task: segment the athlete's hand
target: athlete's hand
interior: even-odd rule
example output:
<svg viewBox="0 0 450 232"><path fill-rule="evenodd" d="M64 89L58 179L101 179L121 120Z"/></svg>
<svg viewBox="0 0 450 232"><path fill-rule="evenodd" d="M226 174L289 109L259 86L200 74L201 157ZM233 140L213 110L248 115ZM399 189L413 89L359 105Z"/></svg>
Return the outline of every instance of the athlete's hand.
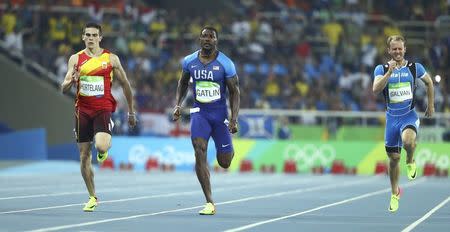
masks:
<svg viewBox="0 0 450 232"><path fill-rule="evenodd" d="M228 126L229 128L230 133L234 134L235 133L238 131L237 122L237 120L233 119L231 119Z"/></svg>
<svg viewBox="0 0 450 232"><path fill-rule="evenodd" d="M176 105L173 112L173 116L172 120L175 121L176 121L180 118L181 114L181 107L177 105L177 107Z"/></svg>
<svg viewBox="0 0 450 232"><path fill-rule="evenodd" d="M132 113L130 114L129 112L128 117L128 122L130 127L133 128L137 125L137 122L136 113Z"/></svg>
<svg viewBox="0 0 450 232"><path fill-rule="evenodd" d="M388 64L389 68L388 66L388 70L387 72L391 73L394 69L396 66L396 62L394 60L390 60L389 62L388 60Z"/></svg>
<svg viewBox="0 0 450 232"><path fill-rule="evenodd" d="M78 66L75 64L73 68L72 77L72 82L77 82L79 78L80 74L80 72Z"/></svg>
<svg viewBox="0 0 450 232"><path fill-rule="evenodd" d="M427 108L425 112L425 116L428 117L434 116L433 115L435 111L434 106L427 106Z"/></svg>

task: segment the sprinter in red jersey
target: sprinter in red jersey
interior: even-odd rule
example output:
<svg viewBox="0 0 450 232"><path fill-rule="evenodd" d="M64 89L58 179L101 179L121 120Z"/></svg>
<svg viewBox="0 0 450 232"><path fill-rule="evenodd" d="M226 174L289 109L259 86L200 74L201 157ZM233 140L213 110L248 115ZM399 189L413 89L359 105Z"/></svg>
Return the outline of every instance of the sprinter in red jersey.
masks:
<svg viewBox="0 0 450 232"><path fill-rule="evenodd" d="M95 147L97 151L97 161L102 162L108 157L108 150L111 145L111 133L113 126L111 115L115 110L116 106L116 102L111 93L111 88L113 77L117 79L121 85L128 104L128 120L130 127L136 126L136 117L134 109L132 91L124 70L117 55L113 54L107 50L100 47L100 42L102 39L102 31L100 25L93 23L89 23L85 26L82 38L86 45L85 49L71 56L68 62L68 71L61 86L63 93L67 93L74 84L77 89L75 107L75 132L80 154L80 160L81 172L89 194L89 200L83 209L85 211L91 212L97 207L97 200L93 178L94 174L91 165L91 143L95 137Z"/></svg>

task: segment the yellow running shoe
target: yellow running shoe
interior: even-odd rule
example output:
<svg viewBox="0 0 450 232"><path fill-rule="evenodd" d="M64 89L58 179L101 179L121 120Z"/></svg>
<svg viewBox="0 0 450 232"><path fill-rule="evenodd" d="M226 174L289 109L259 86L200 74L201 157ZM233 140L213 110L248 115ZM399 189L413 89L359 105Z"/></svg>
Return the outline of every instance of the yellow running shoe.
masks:
<svg viewBox="0 0 450 232"><path fill-rule="evenodd" d="M412 163L406 165L408 179L410 180L414 180L416 177L417 172L416 171L416 164L414 160Z"/></svg>
<svg viewBox="0 0 450 232"><path fill-rule="evenodd" d="M107 159L108 155L108 151L107 151L104 153L97 152L97 161L100 163L102 163Z"/></svg>
<svg viewBox="0 0 450 232"><path fill-rule="evenodd" d="M390 212L396 212L398 210L399 206L399 202L401 193L401 189L399 187L398 189L398 193L396 194L392 194L391 197L389 209Z"/></svg>
<svg viewBox="0 0 450 232"><path fill-rule="evenodd" d="M98 204L97 202L97 198L93 196L91 196L90 195L89 200L85 205L83 209L83 211L87 212L91 212L94 211Z"/></svg>
<svg viewBox="0 0 450 232"><path fill-rule="evenodd" d="M215 208L214 204L213 204L209 202L207 204L206 202L205 208L200 211L199 212L200 215L214 215L215 213Z"/></svg>

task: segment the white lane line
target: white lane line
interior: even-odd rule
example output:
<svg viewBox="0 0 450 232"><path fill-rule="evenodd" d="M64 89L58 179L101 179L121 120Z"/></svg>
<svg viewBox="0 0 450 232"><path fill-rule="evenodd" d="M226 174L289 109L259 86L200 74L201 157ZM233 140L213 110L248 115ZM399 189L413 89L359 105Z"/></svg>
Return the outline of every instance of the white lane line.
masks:
<svg viewBox="0 0 450 232"><path fill-rule="evenodd" d="M447 203L450 201L450 195L449 197L435 207L419 219L401 231L402 232L409 232L415 228L418 225L429 217L435 212L445 205Z"/></svg>
<svg viewBox="0 0 450 232"><path fill-rule="evenodd" d="M79 183L51 183L49 182L41 183L37 186L29 186L30 183L23 183L23 185L28 185L28 186L21 186L3 187L0 190L0 192L9 192L18 191L23 192L27 190L33 190L46 189L58 187L79 187L83 188L85 186L81 181L81 175L78 180L73 180ZM162 180L154 176L149 175L148 180L144 179L133 180L133 184L130 186L141 185L153 185L170 184L189 181L194 179L191 178L174 179L168 178ZM218 178L211 180L214 185L221 183L234 183L238 182L247 183L251 183L265 179L267 180L267 177L262 178L257 176L240 177L238 180L234 179L224 179L228 176L227 174L223 176L215 176ZM103 188L123 188L131 185L105 184L101 184L113 180L116 182L124 182L128 180L111 177L107 179L103 178L101 180L97 179L94 182L99 183L98 187ZM274 180L283 179L283 175L271 175L269 180ZM178 178L178 176L170 176L168 177Z"/></svg>
<svg viewBox="0 0 450 232"><path fill-rule="evenodd" d="M119 199L113 200L108 200L104 201L100 200L100 204L111 203L131 201L148 199L157 198L161 198L178 196L193 195L201 193L199 189L194 191L187 191L183 192L169 193L153 195L136 197ZM64 208L76 206L81 206L85 203L76 203L74 204L59 205L57 206L43 207L27 209L0 212L0 215L5 214L19 213L26 212L44 210ZM234 190L244 189L256 187L263 187L267 186L267 183L252 184L254 185L247 184L236 187L232 187L220 188L215 189L214 192L221 192L225 191ZM276 185L284 185L295 184L308 183L314 181L311 179L303 179L300 181L295 181L280 183Z"/></svg>
<svg viewBox="0 0 450 232"><path fill-rule="evenodd" d="M70 195L74 195L85 194L88 192L84 191L80 191L76 192L66 192L50 193L38 194L30 195L26 195L10 197L4 197L0 198L0 200L7 200L22 199L31 198L48 197L63 196ZM100 191L97 191L97 193L115 192L124 190L117 188L111 188L113 189L108 189Z"/></svg>
<svg viewBox="0 0 450 232"><path fill-rule="evenodd" d="M388 188L380 190L373 192L367 193L362 195L350 198L340 201L324 205L304 211L293 214L262 221L230 229L223 231L226 232L236 232L245 230L253 228L261 225L278 221L294 217L312 212L322 209L331 207L347 203L365 198L377 195L383 193L388 192L392 189L391 188ZM403 188L411 187L412 186L423 182L426 180L423 178L413 182L408 183L404 185L403 184Z"/></svg>
<svg viewBox="0 0 450 232"><path fill-rule="evenodd" d="M0 201L3 200L26 199L27 198L52 197L71 195L86 194L88 193L85 191L68 191L66 192L46 193L29 195L13 196L4 197L0 197ZM174 187L189 186L194 185L198 185L198 182L186 183L182 180L183 184L179 184L167 183L168 182L149 183L145 186L133 187L133 190L143 190L151 188L152 190L167 187L173 188ZM244 184L253 183L261 180L249 179L242 179L238 180L222 180L213 184L222 184L235 183L233 184L240 183ZM125 191L129 191L129 188L125 188L123 187L118 187L97 191L97 193L116 192ZM279 178L274 178L275 180ZM160 184L164 183L164 185ZM47 188L49 187L44 187Z"/></svg>
<svg viewBox="0 0 450 232"><path fill-rule="evenodd" d="M299 193L317 191L355 185L363 183L371 182L371 181L380 178L370 178L362 180L344 182L337 184L332 184L328 185L297 189L295 190L280 192L269 194L250 197L233 200L217 203L215 205L223 205L254 200L276 197L292 194ZM27 232L40 232L55 231L60 230L80 227L99 224L132 219L151 216L164 214L176 212L185 211L201 208L205 205L198 205L200 206L195 206L184 208L171 210L167 210L153 213L141 214L131 216L114 218L102 220L93 221L82 223L64 225L52 227L36 229ZM268 186L266 183L264 185Z"/></svg>

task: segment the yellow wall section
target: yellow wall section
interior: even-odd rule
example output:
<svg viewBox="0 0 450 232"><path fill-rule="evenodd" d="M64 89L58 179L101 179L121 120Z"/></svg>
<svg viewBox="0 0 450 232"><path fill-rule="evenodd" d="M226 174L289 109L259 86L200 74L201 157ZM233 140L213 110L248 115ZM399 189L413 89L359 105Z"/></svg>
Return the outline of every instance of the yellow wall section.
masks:
<svg viewBox="0 0 450 232"><path fill-rule="evenodd" d="M384 143L377 143L377 144L373 149L373 150L369 152L366 156L359 164L357 168L357 173L360 174L370 174L370 175L374 174L375 168L375 164L379 161L387 161L387 157Z"/></svg>

